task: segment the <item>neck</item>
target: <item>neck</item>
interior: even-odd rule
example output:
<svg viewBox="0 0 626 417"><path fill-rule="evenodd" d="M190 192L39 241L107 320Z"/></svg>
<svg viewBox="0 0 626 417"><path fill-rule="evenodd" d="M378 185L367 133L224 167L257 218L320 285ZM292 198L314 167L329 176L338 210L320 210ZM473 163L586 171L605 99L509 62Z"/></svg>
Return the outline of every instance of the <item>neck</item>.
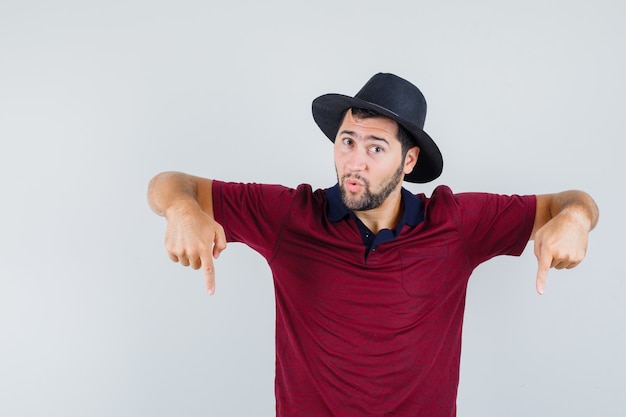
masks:
<svg viewBox="0 0 626 417"><path fill-rule="evenodd" d="M399 191L393 193L378 207L374 209L362 211L354 211L355 215L376 235L381 229L394 229L400 219L402 211L402 205L401 192Z"/></svg>

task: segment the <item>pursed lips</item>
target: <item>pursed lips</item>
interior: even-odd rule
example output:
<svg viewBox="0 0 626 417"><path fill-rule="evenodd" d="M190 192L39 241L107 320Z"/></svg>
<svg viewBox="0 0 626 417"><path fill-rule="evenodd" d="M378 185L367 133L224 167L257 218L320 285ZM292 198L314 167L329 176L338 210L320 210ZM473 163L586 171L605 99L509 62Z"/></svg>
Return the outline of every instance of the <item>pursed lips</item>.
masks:
<svg viewBox="0 0 626 417"><path fill-rule="evenodd" d="M347 174L343 176L345 186L349 191L354 192L358 191L362 187L367 186L367 181L358 174Z"/></svg>

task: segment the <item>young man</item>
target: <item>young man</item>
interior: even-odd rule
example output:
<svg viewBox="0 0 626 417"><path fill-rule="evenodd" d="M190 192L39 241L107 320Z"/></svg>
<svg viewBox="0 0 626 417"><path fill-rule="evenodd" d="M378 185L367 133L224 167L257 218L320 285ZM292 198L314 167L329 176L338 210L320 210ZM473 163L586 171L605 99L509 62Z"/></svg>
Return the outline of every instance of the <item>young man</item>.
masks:
<svg viewBox="0 0 626 417"><path fill-rule="evenodd" d="M520 255L532 237L538 262L537 291L543 294L548 268L572 268L585 256L588 234L598 220L597 206L586 193L576 191L534 196L508 196L480 193L453 194L446 186L439 186L430 197L412 194L402 187L402 180L423 184L438 177L444 165L438 147L423 130L427 104L418 88L400 77L383 73L374 75L355 97L329 93L313 101L313 118L333 143L338 183L329 189L313 191L307 184L294 189L274 185L236 184L170 172L157 175L149 185L149 203L155 212L167 218L166 247L171 260L204 271L208 293L215 292L213 261L229 242L243 242L264 256L273 272L276 300L276 400L278 416L455 416L466 284L475 266L497 255Z"/></svg>

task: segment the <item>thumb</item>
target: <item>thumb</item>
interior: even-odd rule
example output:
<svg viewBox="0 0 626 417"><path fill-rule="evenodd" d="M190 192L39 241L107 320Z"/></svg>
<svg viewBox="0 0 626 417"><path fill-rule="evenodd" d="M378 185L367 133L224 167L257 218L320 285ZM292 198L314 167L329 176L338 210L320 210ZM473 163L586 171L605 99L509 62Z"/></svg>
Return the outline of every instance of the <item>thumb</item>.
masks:
<svg viewBox="0 0 626 417"><path fill-rule="evenodd" d="M213 251L212 253L214 258L217 259L220 255L223 250L226 249L227 243L225 235L222 231L218 231L215 236L214 239Z"/></svg>

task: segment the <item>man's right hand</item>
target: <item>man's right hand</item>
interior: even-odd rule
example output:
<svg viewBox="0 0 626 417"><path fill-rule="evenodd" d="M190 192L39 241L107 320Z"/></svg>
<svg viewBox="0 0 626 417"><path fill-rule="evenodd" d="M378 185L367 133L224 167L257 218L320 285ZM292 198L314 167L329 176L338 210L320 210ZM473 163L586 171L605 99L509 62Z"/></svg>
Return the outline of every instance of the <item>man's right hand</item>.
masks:
<svg viewBox="0 0 626 417"><path fill-rule="evenodd" d="M223 227L218 223L197 204L181 204L181 205L169 208L165 216L167 220L167 226L165 238L165 246L170 259L175 262L179 262L185 266L190 266L196 270L202 268L204 273L207 291L210 296L215 293L215 274L213 258L218 258L220 254L226 247L226 239Z"/></svg>

